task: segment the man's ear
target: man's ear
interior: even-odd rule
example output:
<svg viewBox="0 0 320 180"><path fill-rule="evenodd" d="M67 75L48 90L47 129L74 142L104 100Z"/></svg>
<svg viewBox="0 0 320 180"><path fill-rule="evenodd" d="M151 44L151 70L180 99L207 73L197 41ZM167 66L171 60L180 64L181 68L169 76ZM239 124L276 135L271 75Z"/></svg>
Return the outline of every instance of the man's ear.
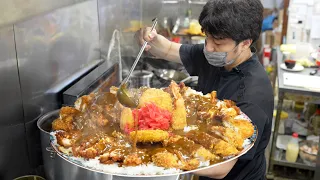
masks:
<svg viewBox="0 0 320 180"><path fill-rule="evenodd" d="M242 41L242 45L241 46L243 50L245 50L249 49L253 41L251 40L253 39L249 39Z"/></svg>

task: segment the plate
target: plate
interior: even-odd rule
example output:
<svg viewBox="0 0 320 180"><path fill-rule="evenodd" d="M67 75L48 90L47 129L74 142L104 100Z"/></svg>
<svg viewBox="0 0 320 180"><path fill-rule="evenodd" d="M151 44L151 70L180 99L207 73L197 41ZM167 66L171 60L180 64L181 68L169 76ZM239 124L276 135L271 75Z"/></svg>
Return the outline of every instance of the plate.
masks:
<svg viewBox="0 0 320 180"><path fill-rule="evenodd" d="M118 163L111 164L109 165L101 164L97 158L88 160L78 157L70 156L59 151L54 132L50 133L51 145L58 156L70 163L77 166L88 170L105 174L109 175L113 175L125 177L153 178L160 177L171 176L175 176L194 172L202 170L208 169L219 166L226 163L238 158L245 154L253 147L257 137L258 131L256 125L250 120L248 116L241 112L238 118L246 119L252 123L254 127L254 131L253 135L249 138L245 140L243 145L244 149L236 156L230 157L223 161L209 166L200 167L200 168L189 171L185 171L178 169L173 168L169 169L164 169L166 168L156 166L151 163L147 165L140 165L135 167L129 166L131 167L118 167Z"/></svg>
<svg viewBox="0 0 320 180"><path fill-rule="evenodd" d="M290 69L289 70L283 62L280 66L281 68L282 69L287 71L296 72L303 71L304 69L305 68L301 65L297 63L294 67L295 68Z"/></svg>

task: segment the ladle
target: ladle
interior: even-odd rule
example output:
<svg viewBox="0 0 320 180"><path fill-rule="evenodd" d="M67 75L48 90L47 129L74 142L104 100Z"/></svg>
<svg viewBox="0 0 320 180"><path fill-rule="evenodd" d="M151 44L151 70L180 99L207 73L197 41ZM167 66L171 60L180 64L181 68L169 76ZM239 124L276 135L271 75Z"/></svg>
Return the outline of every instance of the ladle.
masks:
<svg viewBox="0 0 320 180"><path fill-rule="evenodd" d="M120 85L120 86L117 92L117 97L119 101L122 105L130 108L134 108L138 106L139 103L138 100L133 98L134 97L130 95L128 89L128 81L138 62L148 43L145 40L144 43L141 48L130 70L128 75L123 81ZM157 18L156 18L152 20L153 22L152 29L151 27L151 32L154 30L157 24Z"/></svg>

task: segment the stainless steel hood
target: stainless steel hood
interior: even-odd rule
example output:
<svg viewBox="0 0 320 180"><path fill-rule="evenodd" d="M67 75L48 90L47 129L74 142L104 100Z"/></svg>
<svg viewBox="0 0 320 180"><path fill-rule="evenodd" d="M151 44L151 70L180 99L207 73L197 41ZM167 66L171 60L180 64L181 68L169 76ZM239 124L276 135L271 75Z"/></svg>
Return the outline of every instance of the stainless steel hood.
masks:
<svg viewBox="0 0 320 180"><path fill-rule="evenodd" d="M56 9L74 4L85 1L87 0L60 0L56 1L52 0L1 0L0 3L0 27L1 27L15 23L32 17L43 13L49 12Z"/></svg>

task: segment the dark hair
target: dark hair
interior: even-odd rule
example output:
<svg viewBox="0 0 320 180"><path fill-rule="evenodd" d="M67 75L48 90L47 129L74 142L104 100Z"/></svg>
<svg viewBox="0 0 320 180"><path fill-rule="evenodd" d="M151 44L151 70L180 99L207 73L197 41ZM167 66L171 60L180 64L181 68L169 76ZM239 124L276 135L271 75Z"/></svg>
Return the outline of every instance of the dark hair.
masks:
<svg viewBox="0 0 320 180"><path fill-rule="evenodd" d="M226 38L230 38L239 43L244 40L251 39L255 42L259 38L262 27L263 15L263 6L259 0L209 0L204 7L199 17L199 22L202 27L202 31L211 35L215 38L221 39Z"/></svg>

